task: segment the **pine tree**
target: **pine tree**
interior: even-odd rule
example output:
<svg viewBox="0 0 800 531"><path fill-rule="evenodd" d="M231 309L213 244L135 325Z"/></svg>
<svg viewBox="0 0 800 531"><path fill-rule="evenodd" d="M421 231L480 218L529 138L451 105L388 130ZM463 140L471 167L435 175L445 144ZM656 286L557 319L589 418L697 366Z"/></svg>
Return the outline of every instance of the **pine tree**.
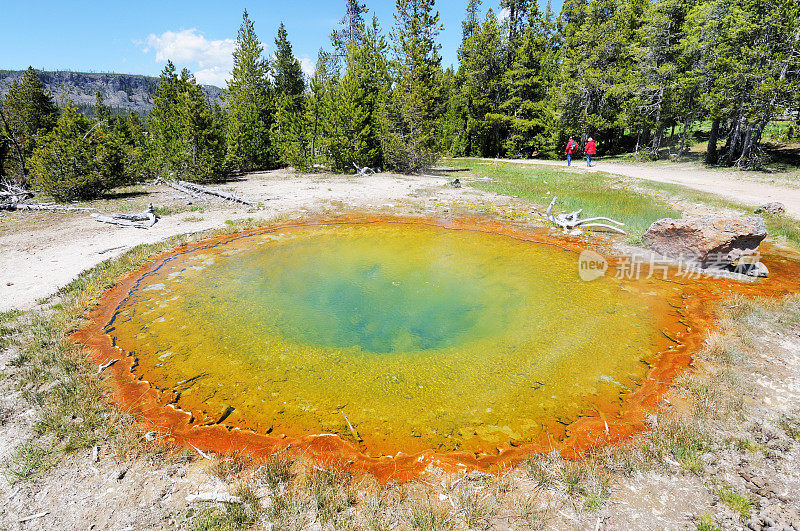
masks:
<svg viewBox="0 0 800 531"><path fill-rule="evenodd" d="M508 82L508 97L501 105L502 112L506 115L509 125L509 133L504 144L504 149L507 155L515 157L531 157L535 155L549 155L554 141L552 134L555 122L552 97L550 89L554 81L557 70L556 51L550 36L551 30L551 21L545 11L544 15L535 3L530 6L529 22L519 40L514 62L506 75Z"/></svg>
<svg viewBox="0 0 800 531"><path fill-rule="evenodd" d="M224 154L224 147L220 125L215 119L202 91L191 74L185 69L178 75L173 64L169 62L160 75L158 88L154 96L154 106L148 117L149 133L147 171L152 175L162 178L176 178L195 181L211 181L221 173Z"/></svg>
<svg viewBox="0 0 800 531"><path fill-rule="evenodd" d="M688 13L685 46L686 53L691 59L691 73L707 115L713 120L712 133L708 148L708 162L714 162L717 157L716 143L718 134L728 137L720 155L723 162L745 168L759 166L763 160L760 144L764 129L773 117L793 106L798 88L798 69L800 65L800 6L794 0L776 0L772 3L753 0L711 0L697 5Z"/></svg>
<svg viewBox="0 0 800 531"><path fill-rule="evenodd" d="M110 122L112 117L110 108L105 104L102 93L98 90L95 95L94 118L99 122Z"/></svg>
<svg viewBox="0 0 800 531"><path fill-rule="evenodd" d="M274 66L274 81L277 94L290 97L299 103L305 90L305 82L300 63L294 56L292 50L284 24L281 22L275 42L276 48Z"/></svg>
<svg viewBox="0 0 800 531"><path fill-rule="evenodd" d="M608 151L621 150L626 124L624 108L630 97L631 77L635 69L635 56L630 45L643 21L642 14L650 0L565 0L559 22L561 37L561 66L557 83L560 87L560 100L557 111L561 118L558 144L564 144L568 135L580 135L582 145L588 136L601 137Z"/></svg>
<svg viewBox="0 0 800 531"><path fill-rule="evenodd" d="M439 14L434 8L435 0L396 0L395 24L392 34L393 65L395 82L387 114L389 130L385 140L384 150L388 165L402 171L418 171L433 162L435 154L437 124L443 109L440 90L441 74L441 57L439 53L440 46L436 39L442 27L439 21Z"/></svg>
<svg viewBox="0 0 800 531"><path fill-rule="evenodd" d="M24 73L21 80L13 82L0 107L0 136L6 145L7 160L0 164L7 175L13 175L21 185L26 185L28 173L27 161L37 144L37 138L49 132L54 126L58 116L58 112L49 93L45 90L34 69L30 66Z"/></svg>
<svg viewBox="0 0 800 531"><path fill-rule="evenodd" d="M119 183L124 174L124 154L121 139L110 131L100 134L94 124L70 102L63 110L54 128L48 133L40 138L30 159L31 173L31 184L38 190L48 194L58 201L65 201L98 197L105 190Z"/></svg>
<svg viewBox="0 0 800 531"><path fill-rule="evenodd" d="M472 36L473 36L476 30L480 25L479 14L482 2L482 0L469 0L467 7L464 21L462 21L462 47L464 42ZM459 50L459 57L461 60L461 47Z"/></svg>
<svg viewBox="0 0 800 531"><path fill-rule="evenodd" d="M242 23L239 29L233 57L233 72L225 93L227 104L226 149L226 166L237 171L247 171L268 167L276 163L276 154L270 140L270 133L273 123L273 104L272 87L269 77L271 73L269 64L262 56L263 49L255 32L253 23L244 10Z"/></svg>
<svg viewBox="0 0 800 531"><path fill-rule="evenodd" d="M365 5L357 0L345 0L345 14L339 23L340 29L334 30L331 35L331 39L337 61L342 60L347 56L349 45L361 46L365 28L364 15L369 11Z"/></svg>
<svg viewBox="0 0 800 531"><path fill-rule="evenodd" d="M482 156L496 156L502 154L503 144L509 122L501 112L501 106L507 97L505 78L507 53L502 28L493 10L487 12L485 19L462 44L462 60L459 70L459 82L465 117L464 127L466 154L476 154Z"/></svg>
<svg viewBox="0 0 800 531"><path fill-rule="evenodd" d="M327 151L333 166L340 170L366 166L373 167L382 166L384 161L382 140L384 135L384 125L387 90L390 83L387 61L385 57L387 47L376 18L373 18L372 25L365 29L360 44L350 43L346 59L347 69L345 75L336 83L332 84L327 104L331 106L328 123L331 133Z"/></svg>
<svg viewBox="0 0 800 531"><path fill-rule="evenodd" d="M274 69L274 77L277 109L276 118L272 133L273 142L279 151L279 158L282 163L289 164L288 158L298 159L297 150L301 148L297 143L302 143L304 136L304 115L305 81L299 61L294 57L284 24L281 22L275 42L276 46ZM305 151L301 149L300 154Z"/></svg>
<svg viewBox="0 0 800 531"><path fill-rule="evenodd" d="M500 0L500 7L508 11L508 25L509 31L508 36L509 44L509 50L516 50L517 40L522 34L531 4L531 0ZM509 58L513 61L513 55ZM535 7L535 2L532 3Z"/></svg>

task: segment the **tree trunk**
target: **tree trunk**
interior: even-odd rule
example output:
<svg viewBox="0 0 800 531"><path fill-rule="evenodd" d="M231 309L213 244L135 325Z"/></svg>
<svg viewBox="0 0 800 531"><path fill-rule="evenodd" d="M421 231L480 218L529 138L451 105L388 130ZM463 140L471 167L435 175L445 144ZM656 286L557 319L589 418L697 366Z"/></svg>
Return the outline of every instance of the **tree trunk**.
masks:
<svg viewBox="0 0 800 531"><path fill-rule="evenodd" d="M681 158L686 150L686 139L688 131L689 123L689 115L687 114L684 120L680 136L680 141L678 150L677 154L677 158Z"/></svg>
<svg viewBox="0 0 800 531"><path fill-rule="evenodd" d="M17 157L22 171L21 182L17 183L23 187L27 187L28 170L26 164L26 158L22 147L12 133L2 109L0 109L0 118L1 119L7 136L13 145L17 153Z"/></svg>
<svg viewBox="0 0 800 531"><path fill-rule="evenodd" d="M715 118L712 122L711 130L709 136L705 160L707 165L708 164L712 165L718 162L717 144L719 132L720 120L719 118Z"/></svg>

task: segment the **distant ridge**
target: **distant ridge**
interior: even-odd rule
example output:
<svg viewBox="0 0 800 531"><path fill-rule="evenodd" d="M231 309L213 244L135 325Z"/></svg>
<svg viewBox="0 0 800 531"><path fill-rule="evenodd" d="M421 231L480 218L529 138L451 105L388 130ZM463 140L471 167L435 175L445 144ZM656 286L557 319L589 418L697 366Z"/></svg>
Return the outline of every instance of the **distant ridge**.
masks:
<svg viewBox="0 0 800 531"><path fill-rule="evenodd" d="M158 84L158 78L140 75L108 73L89 73L65 71L37 71L39 78L53 97L56 104L62 107L69 100L85 110L95 105L95 94L99 90L103 96L106 105L117 112L127 112L131 111L141 114L149 112L153 106L153 96ZM22 77L23 71L0 70L0 96L4 96L10 88L12 83ZM201 85L203 91L212 102L221 102L222 89L208 85Z"/></svg>

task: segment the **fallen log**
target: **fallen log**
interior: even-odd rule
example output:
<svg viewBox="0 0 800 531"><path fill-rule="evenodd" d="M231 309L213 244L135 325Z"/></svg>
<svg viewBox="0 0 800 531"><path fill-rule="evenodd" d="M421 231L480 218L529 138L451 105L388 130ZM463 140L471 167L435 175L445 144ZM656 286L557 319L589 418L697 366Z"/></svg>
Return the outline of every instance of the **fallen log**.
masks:
<svg viewBox="0 0 800 531"><path fill-rule="evenodd" d="M354 161L352 164L356 170L358 175L361 176L366 176L371 175L376 173L377 172L373 169L367 166L363 167L359 167Z"/></svg>
<svg viewBox="0 0 800 531"><path fill-rule="evenodd" d="M18 519L18 523L25 523L48 515L49 513L48 511L44 511L39 513L38 513L22 518Z"/></svg>
<svg viewBox="0 0 800 531"><path fill-rule="evenodd" d="M109 216L96 213L90 214L96 221L105 223L138 228L147 229L153 226L158 219L156 215L152 204L150 204L147 210L137 214L128 214L116 213Z"/></svg>
<svg viewBox="0 0 800 531"><path fill-rule="evenodd" d="M547 209L546 217L554 224L565 230L571 230L577 228L594 227L605 228L623 234L628 234L620 228L624 223L605 217L596 217L584 219L579 219L582 209L570 213L554 215L552 209L558 199L555 195ZM597 223L600 221L605 221L609 223Z"/></svg>
<svg viewBox="0 0 800 531"><path fill-rule="evenodd" d="M89 207L75 207L63 205L58 205L49 203L45 204L30 204L10 203L12 204L0 206L0 208L5 208L9 210L38 211L57 211L80 212L90 212L96 210L96 209Z"/></svg>
<svg viewBox="0 0 800 531"><path fill-rule="evenodd" d="M157 220L157 216L155 214L155 210L151 202L148 207L148 209L140 213L132 214L116 213L112 215L113 218L118 219L132 221L145 221L149 222L149 227L155 224Z"/></svg>
<svg viewBox="0 0 800 531"><path fill-rule="evenodd" d="M178 181L177 184L182 187L197 192L215 196L231 201L251 206L256 206L256 204L252 202L239 197L235 194L223 191L218 189L184 181Z"/></svg>
<svg viewBox="0 0 800 531"><path fill-rule="evenodd" d="M242 503L241 497L225 493L206 492L206 493L190 494L186 496L187 503L202 502L229 503L234 504Z"/></svg>
<svg viewBox="0 0 800 531"><path fill-rule="evenodd" d="M202 194L201 194L190 189L180 185L175 182L171 181L155 181L158 183L162 182L168 186L185 194L191 197L196 198L202 198Z"/></svg>

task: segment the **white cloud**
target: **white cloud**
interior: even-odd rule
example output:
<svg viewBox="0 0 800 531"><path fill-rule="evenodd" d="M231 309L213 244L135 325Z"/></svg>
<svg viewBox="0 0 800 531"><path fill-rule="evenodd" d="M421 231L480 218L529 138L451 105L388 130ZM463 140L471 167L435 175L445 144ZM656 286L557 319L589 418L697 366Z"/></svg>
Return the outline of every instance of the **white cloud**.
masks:
<svg viewBox="0 0 800 531"><path fill-rule="evenodd" d="M313 60L308 57L304 56L299 58L298 59L300 63L302 71L310 78L313 77L315 69L315 64Z"/></svg>
<svg viewBox="0 0 800 531"><path fill-rule="evenodd" d="M160 35L150 34L145 41L139 43L144 53L155 53L155 61L162 64L171 59L178 67L187 67L194 73L198 83L215 85L223 87L231 72L233 60L232 56L235 46L235 39L209 40L195 28L175 32L168 30Z"/></svg>

